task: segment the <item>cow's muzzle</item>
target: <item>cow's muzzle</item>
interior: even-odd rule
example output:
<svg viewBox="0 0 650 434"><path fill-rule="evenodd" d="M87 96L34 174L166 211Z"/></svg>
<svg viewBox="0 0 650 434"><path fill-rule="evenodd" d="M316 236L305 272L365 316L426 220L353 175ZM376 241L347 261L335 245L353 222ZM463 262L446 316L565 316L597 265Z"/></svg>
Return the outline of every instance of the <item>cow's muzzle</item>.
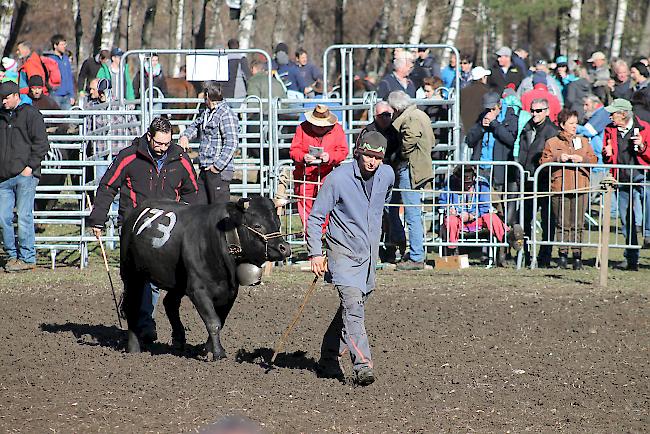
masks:
<svg viewBox="0 0 650 434"><path fill-rule="evenodd" d="M264 243L265 247L265 261L269 260L269 241L277 238L281 238L286 235L278 231L270 233L264 234L258 231L247 225L242 225L254 234L260 238L261 238ZM279 243L277 248L283 258L289 257L291 253L291 249L289 245L286 241L282 240Z"/></svg>

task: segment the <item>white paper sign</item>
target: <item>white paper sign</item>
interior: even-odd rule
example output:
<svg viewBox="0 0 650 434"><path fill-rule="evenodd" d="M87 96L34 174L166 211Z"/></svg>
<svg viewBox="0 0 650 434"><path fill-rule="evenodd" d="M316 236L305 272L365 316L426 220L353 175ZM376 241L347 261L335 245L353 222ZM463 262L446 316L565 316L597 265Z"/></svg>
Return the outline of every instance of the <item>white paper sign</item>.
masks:
<svg viewBox="0 0 650 434"><path fill-rule="evenodd" d="M577 137L573 138L573 146L575 150L579 150L582 149L582 142L580 137Z"/></svg>
<svg viewBox="0 0 650 434"><path fill-rule="evenodd" d="M186 80L191 81L207 81L211 80L222 81L229 81L228 64L228 60L227 55L186 55Z"/></svg>

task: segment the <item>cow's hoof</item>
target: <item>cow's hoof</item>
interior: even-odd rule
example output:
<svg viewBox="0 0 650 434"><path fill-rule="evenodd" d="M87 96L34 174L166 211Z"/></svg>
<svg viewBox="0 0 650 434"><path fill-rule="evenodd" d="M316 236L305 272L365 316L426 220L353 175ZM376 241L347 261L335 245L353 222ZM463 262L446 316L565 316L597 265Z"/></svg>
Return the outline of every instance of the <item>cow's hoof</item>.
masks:
<svg viewBox="0 0 650 434"><path fill-rule="evenodd" d="M217 361L223 359L225 359L227 356L225 351L220 351L222 352L214 353L213 352L212 362Z"/></svg>
<svg viewBox="0 0 650 434"><path fill-rule="evenodd" d="M140 343L136 334L133 332L129 330L128 335L127 352L132 353L138 353L141 351L140 347Z"/></svg>

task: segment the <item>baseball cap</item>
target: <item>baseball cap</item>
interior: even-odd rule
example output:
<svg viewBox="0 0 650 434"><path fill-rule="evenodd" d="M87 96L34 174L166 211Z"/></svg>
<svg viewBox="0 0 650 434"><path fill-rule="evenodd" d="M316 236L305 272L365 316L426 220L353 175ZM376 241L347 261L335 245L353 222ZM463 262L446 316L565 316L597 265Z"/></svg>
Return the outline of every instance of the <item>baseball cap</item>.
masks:
<svg viewBox="0 0 650 434"><path fill-rule="evenodd" d="M555 62L558 65L564 65L568 64L568 57L563 55L556 57Z"/></svg>
<svg viewBox="0 0 650 434"><path fill-rule="evenodd" d="M282 51L286 53L290 52L289 51L287 43L281 42L277 44L274 51L276 53Z"/></svg>
<svg viewBox="0 0 650 434"><path fill-rule="evenodd" d="M362 136L356 146L356 153L381 159L385 158L384 157L387 144L386 138L380 133L375 131L369 131Z"/></svg>
<svg viewBox="0 0 650 434"><path fill-rule="evenodd" d="M547 80L546 73L542 71L537 71L533 74L532 79L532 85L541 84L539 83L547 85Z"/></svg>
<svg viewBox="0 0 650 434"><path fill-rule="evenodd" d="M596 53L595 51L587 61L588 62L592 62L595 60L606 60L606 56L603 52L597 51Z"/></svg>
<svg viewBox="0 0 650 434"><path fill-rule="evenodd" d="M613 113L623 111L632 111L632 104L627 99L617 98L612 101L610 105L606 106L605 109L608 113Z"/></svg>
<svg viewBox="0 0 650 434"><path fill-rule="evenodd" d="M111 50L111 56L116 56L121 57L123 54L124 56L124 51L118 47L116 47Z"/></svg>
<svg viewBox="0 0 650 434"><path fill-rule="evenodd" d="M12 81L5 81L0 84L0 98L3 99L10 95L19 93L20 90L18 84Z"/></svg>
<svg viewBox="0 0 650 434"><path fill-rule="evenodd" d="M498 93L494 92L489 92L485 94L484 95L482 100L483 104L483 107L487 109L491 109L495 107L500 101L500 97Z"/></svg>
<svg viewBox="0 0 650 434"><path fill-rule="evenodd" d="M474 81L482 79L483 77L491 75L491 71L486 69L481 66L476 66L478 67L474 67L471 71L471 77Z"/></svg>
<svg viewBox="0 0 650 434"><path fill-rule="evenodd" d="M498 49L495 54L498 56L512 56L512 51L510 47L505 46Z"/></svg>

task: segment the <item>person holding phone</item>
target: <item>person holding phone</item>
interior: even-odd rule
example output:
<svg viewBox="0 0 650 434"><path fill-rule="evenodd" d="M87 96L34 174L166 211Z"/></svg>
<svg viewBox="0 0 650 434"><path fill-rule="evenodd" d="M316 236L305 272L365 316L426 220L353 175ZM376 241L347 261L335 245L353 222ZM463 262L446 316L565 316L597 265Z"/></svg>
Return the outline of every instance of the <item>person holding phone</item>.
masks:
<svg viewBox="0 0 650 434"><path fill-rule="evenodd" d="M605 130L603 144L603 160L604 164L623 165L639 165L646 166L650 165L650 125L634 114L632 103L624 99L616 99L604 109L610 114L611 124ZM645 206L643 212L644 248L650 248L650 189L644 188L642 184L647 183L647 171L614 168L610 171L619 183L631 183L635 185L621 185L617 187L618 207L622 229L627 245L633 245L638 243L635 225L635 213L633 203L633 195L637 193L643 196L642 202ZM626 261L618 267L633 271L638 271L639 249L626 249L624 254Z"/></svg>
<svg viewBox="0 0 650 434"><path fill-rule="evenodd" d="M582 241L583 217L586 207L589 194L587 190L590 185L590 169L585 167L565 166L553 166L550 175L551 191L560 193L552 196L552 211L555 217L556 227L556 240L565 243L576 243L571 248L573 252L573 270L582 270L581 249L579 245ZM554 162L565 163L597 163L597 158L587 138L577 135L578 115L577 111L564 109L558 115L558 121L560 129L558 135L547 140L539 164ZM569 246L565 244L558 247L559 254L558 267L567 269Z"/></svg>

